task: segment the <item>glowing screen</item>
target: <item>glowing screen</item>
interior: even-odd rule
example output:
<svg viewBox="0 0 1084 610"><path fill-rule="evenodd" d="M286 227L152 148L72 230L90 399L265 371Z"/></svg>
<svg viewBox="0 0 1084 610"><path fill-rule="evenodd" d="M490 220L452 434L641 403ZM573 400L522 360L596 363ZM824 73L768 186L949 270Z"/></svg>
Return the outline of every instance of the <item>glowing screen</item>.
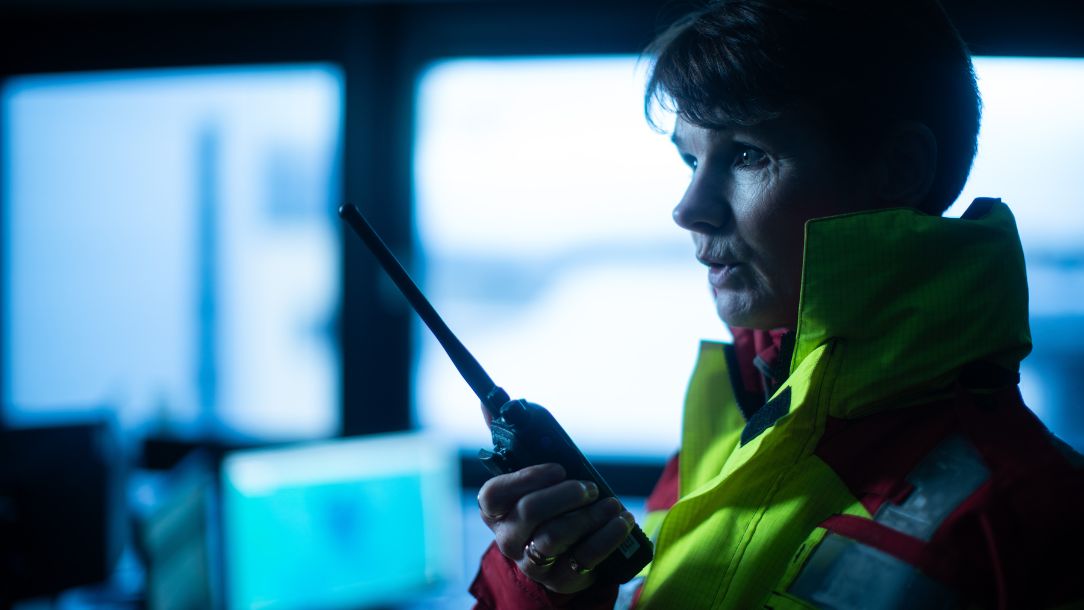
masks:
<svg viewBox="0 0 1084 610"><path fill-rule="evenodd" d="M457 453L428 438L413 433L328 442L291 448L237 452L223 463L223 530L226 564L226 593L231 608L349 608L404 600L431 587L460 577L461 569Z"/></svg>

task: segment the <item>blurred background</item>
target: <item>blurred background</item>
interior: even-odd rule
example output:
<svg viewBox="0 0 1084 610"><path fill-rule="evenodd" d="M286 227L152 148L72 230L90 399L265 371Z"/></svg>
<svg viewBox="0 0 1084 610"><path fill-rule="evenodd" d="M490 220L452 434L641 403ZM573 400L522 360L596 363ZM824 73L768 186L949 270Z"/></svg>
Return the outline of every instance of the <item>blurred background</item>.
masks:
<svg viewBox="0 0 1084 610"><path fill-rule="evenodd" d="M8 0L0 12L0 608L461 608L489 533L475 516L474 497L485 476L474 455L490 442L475 398L362 245L336 218L341 202L356 203L492 377L512 393L548 407L631 507L637 509L678 442L681 396L701 338L725 339L688 239L669 218L689 176L665 136L649 129L642 116L643 46L693 4L646 0L216 1ZM954 1L945 5L973 52L985 105L979 152L970 182L949 215L959 215L974 196L1002 196L1017 216L1028 264L1034 350L1021 371L1024 399L1056 435L1084 450L1084 416L1073 400L1084 392L1084 38L1084 6L1066 2Z"/></svg>

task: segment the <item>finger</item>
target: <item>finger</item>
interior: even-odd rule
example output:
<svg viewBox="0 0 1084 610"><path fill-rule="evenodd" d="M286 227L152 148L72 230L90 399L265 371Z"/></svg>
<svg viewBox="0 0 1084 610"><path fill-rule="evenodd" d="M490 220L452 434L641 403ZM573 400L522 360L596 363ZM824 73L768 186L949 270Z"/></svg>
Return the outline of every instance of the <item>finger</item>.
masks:
<svg viewBox="0 0 1084 610"><path fill-rule="evenodd" d="M550 486L563 480L565 476L564 470L560 465L551 463L531 466L514 472L494 477L484 483L478 494L478 504L487 525L491 525L509 513L524 495Z"/></svg>
<svg viewBox="0 0 1084 610"><path fill-rule="evenodd" d="M547 571L557 560L559 555L546 555L538 550L533 540L529 540L524 548L524 558L529 566L540 571Z"/></svg>
<svg viewBox="0 0 1084 610"><path fill-rule="evenodd" d="M624 510L621 504L616 498L607 498L544 523L533 534L527 544L527 550L532 548L537 558L558 558L568 549L606 524ZM536 581L546 581L549 573L556 562L532 561L530 553L516 563L524 573ZM574 584L582 578L573 578L563 569L559 569L555 579L551 578L548 586L557 585L561 588Z"/></svg>
<svg viewBox="0 0 1084 610"><path fill-rule="evenodd" d="M513 511L517 518L525 524L530 525L532 530L540 524L587 505L593 502L598 498L599 490L596 484L590 481L566 480L555 485L524 495L518 502Z"/></svg>
<svg viewBox="0 0 1084 610"><path fill-rule="evenodd" d="M575 544L552 565L547 568L540 568L525 561L516 562L520 570L549 589L559 593L571 593L580 591L592 585L596 579L595 568L614 552L632 530L633 516L621 508L616 499L618 514L602 520L602 525ZM602 511L613 508L602 509L601 505L609 504L608 499L592 505L591 509Z"/></svg>
<svg viewBox="0 0 1084 610"><path fill-rule="evenodd" d="M598 496L598 487L592 482L569 480L528 494L520 498L514 508L503 518L493 523L490 527L494 531L497 545L506 556L514 560L519 560L522 556L523 548L529 541L534 531L542 524L595 501Z"/></svg>
<svg viewBox="0 0 1084 610"><path fill-rule="evenodd" d="M531 539L537 551L544 556L557 556L564 553L577 543L605 525L624 510L621 504L616 498L610 497L596 502L584 508L570 512L542 524L531 534Z"/></svg>
<svg viewBox="0 0 1084 610"><path fill-rule="evenodd" d="M596 532L585 539L567 552L566 556L573 560L568 563L568 572L584 575L576 569L593 571L595 567L612 554L620 545L632 530L635 523L634 518L627 510L611 519Z"/></svg>

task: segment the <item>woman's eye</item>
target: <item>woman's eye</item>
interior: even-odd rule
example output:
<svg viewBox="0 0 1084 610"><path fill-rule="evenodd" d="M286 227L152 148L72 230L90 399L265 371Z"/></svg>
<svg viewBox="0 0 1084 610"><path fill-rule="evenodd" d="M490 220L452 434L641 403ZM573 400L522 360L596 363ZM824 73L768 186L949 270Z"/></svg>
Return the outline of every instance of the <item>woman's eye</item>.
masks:
<svg viewBox="0 0 1084 610"><path fill-rule="evenodd" d="M766 154L761 150L754 148L744 148L737 156L735 162L737 166L744 167L757 167L767 160Z"/></svg>
<svg viewBox="0 0 1084 610"><path fill-rule="evenodd" d="M689 168L694 170L697 168L698 162L696 158L690 155L682 155L682 159Z"/></svg>

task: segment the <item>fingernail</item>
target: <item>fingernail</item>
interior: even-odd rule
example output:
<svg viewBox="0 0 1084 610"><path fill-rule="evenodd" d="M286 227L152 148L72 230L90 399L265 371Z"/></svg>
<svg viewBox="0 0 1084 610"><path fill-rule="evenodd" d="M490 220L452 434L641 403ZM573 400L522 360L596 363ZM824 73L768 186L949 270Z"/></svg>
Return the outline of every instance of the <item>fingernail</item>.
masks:
<svg viewBox="0 0 1084 610"><path fill-rule="evenodd" d="M554 463L550 463L546 465L546 474L556 477L564 477L565 473L564 469L560 464Z"/></svg>
<svg viewBox="0 0 1084 610"><path fill-rule="evenodd" d="M599 492L597 485L591 481L583 481L582 485L584 489L584 493L587 499L593 499L597 497Z"/></svg>
<svg viewBox="0 0 1084 610"><path fill-rule="evenodd" d="M618 515L623 509L621 503L615 498L611 497L600 502L600 509L605 518L611 518Z"/></svg>
<svg viewBox="0 0 1084 610"><path fill-rule="evenodd" d="M620 514L620 518L624 520L630 527L635 525L635 518L629 511L625 511Z"/></svg>

